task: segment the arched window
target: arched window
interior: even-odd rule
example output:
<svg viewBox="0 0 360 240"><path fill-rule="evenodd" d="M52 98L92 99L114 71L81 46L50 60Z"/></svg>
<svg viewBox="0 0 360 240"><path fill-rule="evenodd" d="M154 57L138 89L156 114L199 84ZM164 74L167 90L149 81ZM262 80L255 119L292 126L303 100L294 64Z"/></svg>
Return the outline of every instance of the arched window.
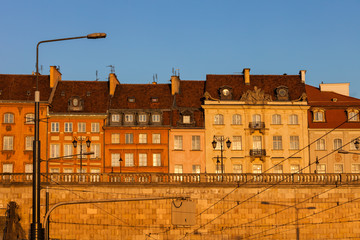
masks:
<svg viewBox="0 0 360 240"><path fill-rule="evenodd" d="M222 114L217 114L216 116L215 114L214 120L214 124L219 125L223 125L224 123L224 119Z"/></svg>
<svg viewBox="0 0 360 240"><path fill-rule="evenodd" d="M348 121L359 121L359 110L355 109L350 108L352 109L347 109Z"/></svg>
<svg viewBox="0 0 360 240"><path fill-rule="evenodd" d="M281 124L281 115L277 114L273 114L275 115L272 115L272 124L279 125Z"/></svg>
<svg viewBox="0 0 360 240"><path fill-rule="evenodd" d="M298 124L298 115L294 114L293 114L289 116L289 124L294 125Z"/></svg>
<svg viewBox="0 0 360 240"><path fill-rule="evenodd" d="M4 123L14 123L14 114L12 113L5 113L4 116Z"/></svg>
<svg viewBox="0 0 360 240"><path fill-rule="evenodd" d="M338 138L336 139L334 139L334 150L342 149L342 139Z"/></svg>
<svg viewBox="0 0 360 240"><path fill-rule="evenodd" d="M241 125L242 124L241 121L241 115L239 114L234 114L232 118L232 124L235 125Z"/></svg>

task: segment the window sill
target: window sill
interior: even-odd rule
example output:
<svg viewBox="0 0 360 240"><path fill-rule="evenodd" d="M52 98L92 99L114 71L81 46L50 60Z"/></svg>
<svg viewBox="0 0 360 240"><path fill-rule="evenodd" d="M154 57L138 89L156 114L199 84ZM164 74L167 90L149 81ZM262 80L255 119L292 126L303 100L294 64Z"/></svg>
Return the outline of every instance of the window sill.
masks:
<svg viewBox="0 0 360 240"><path fill-rule="evenodd" d="M173 151L185 151L182 149L173 149Z"/></svg>
<svg viewBox="0 0 360 240"><path fill-rule="evenodd" d="M192 151L199 152L203 150L199 149L192 149L189 151Z"/></svg>

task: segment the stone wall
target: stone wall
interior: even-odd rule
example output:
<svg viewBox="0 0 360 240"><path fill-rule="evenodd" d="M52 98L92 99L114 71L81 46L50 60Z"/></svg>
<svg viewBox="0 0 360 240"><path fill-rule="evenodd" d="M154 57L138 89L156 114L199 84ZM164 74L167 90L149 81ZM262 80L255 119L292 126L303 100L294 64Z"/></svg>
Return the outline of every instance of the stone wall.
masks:
<svg viewBox="0 0 360 240"><path fill-rule="evenodd" d="M270 184L247 185L202 183L196 184L147 184L115 183L111 184L95 183L94 184L47 184L50 195L50 207L59 202L83 200L151 198L158 197L186 197L196 203L196 225L191 227L179 227L171 225L171 207L173 200L169 199L72 205L58 207L51 213L50 234L51 239L199 239L296 239L296 226L298 226L301 239L343 239L360 237L360 230L358 226L360 219L360 188L357 184L330 185L332 184L314 185L297 184L279 185L274 187ZM0 185L0 201L1 217L4 216L6 206L9 201L15 201L19 206L18 212L21 217L20 223L28 234L31 221L32 207L32 186L28 184L13 183ZM41 192L42 201L42 216L45 210L45 188ZM288 207L296 203L296 207Z"/></svg>

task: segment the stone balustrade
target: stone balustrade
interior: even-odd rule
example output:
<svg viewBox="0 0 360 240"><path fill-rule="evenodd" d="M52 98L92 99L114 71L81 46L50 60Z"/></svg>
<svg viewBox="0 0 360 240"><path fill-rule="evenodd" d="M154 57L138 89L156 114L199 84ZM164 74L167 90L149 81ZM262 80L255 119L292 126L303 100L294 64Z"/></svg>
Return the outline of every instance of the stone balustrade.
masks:
<svg viewBox="0 0 360 240"><path fill-rule="evenodd" d="M349 184L353 185L360 184L360 174L345 173L343 174L316 174L312 173L290 174L252 174L248 173L240 174L193 174L139 173L59 173L41 174L41 182L52 183L78 183L91 184L96 183L119 184L202 184L206 183L213 184L244 184L244 183L252 185L280 184L284 185L289 184L309 185L316 184ZM4 173L0 175L0 184L21 183L32 183L32 174L30 173L23 174L19 173Z"/></svg>

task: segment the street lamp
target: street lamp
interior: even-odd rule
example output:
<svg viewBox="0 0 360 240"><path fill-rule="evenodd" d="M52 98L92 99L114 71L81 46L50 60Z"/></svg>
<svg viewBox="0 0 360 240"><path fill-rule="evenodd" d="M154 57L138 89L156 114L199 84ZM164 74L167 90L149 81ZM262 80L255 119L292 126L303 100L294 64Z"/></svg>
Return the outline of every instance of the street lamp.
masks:
<svg viewBox="0 0 360 240"><path fill-rule="evenodd" d="M213 138L212 144L214 151L216 148L218 143L220 143L221 159L221 172L222 176L224 173L223 156L224 146L223 148L224 142L225 142L228 149L229 147L230 149L231 143L230 138L225 138L222 136L218 136L218 137L214 135ZM225 141L227 139L226 143Z"/></svg>
<svg viewBox="0 0 360 240"><path fill-rule="evenodd" d="M296 215L296 239L299 240L300 238L300 232L299 225L298 220L299 222L298 215L298 211L301 210L313 210L317 208L313 206L305 208L299 208L293 205L289 205L283 204L273 203L266 201L262 201L261 204L266 205L274 205L286 207L291 208L289 207L294 207Z"/></svg>
<svg viewBox="0 0 360 240"><path fill-rule="evenodd" d="M119 162L120 170L120 174L121 172L121 165L122 161L123 161L121 157L120 157Z"/></svg>
<svg viewBox="0 0 360 240"><path fill-rule="evenodd" d="M340 150L339 148L338 153L343 154L349 154L360 155L360 153L356 152L348 151L341 149ZM353 141L354 147L355 145L356 150L359 150L360 144L359 139L357 138Z"/></svg>
<svg viewBox="0 0 360 240"><path fill-rule="evenodd" d="M80 175L81 177L82 169L82 163L83 149L83 145L84 139L82 137L78 138L74 137L74 141L73 139L72 143L75 149L77 148L77 143L79 140L80 144ZM89 138L90 137L87 137L86 144L87 148L90 148L91 142Z"/></svg>
<svg viewBox="0 0 360 240"><path fill-rule="evenodd" d="M34 138L33 145L33 207L33 213L31 226L30 239L33 240L40 240L44 239L44 235L42 226L40 222L40 187L41 183L40 176L40 151L39 128L39 119L40 95L38 79L39 73L38 61L39 57L39 45L43 43L61 41L71 40L85 38L92 39L103 38L107 37L105 33L94 33L84 36L58 39L48 40L38 42L36 50L36 79L35 104L35 110L34 108L35 116Z"/></svg>

